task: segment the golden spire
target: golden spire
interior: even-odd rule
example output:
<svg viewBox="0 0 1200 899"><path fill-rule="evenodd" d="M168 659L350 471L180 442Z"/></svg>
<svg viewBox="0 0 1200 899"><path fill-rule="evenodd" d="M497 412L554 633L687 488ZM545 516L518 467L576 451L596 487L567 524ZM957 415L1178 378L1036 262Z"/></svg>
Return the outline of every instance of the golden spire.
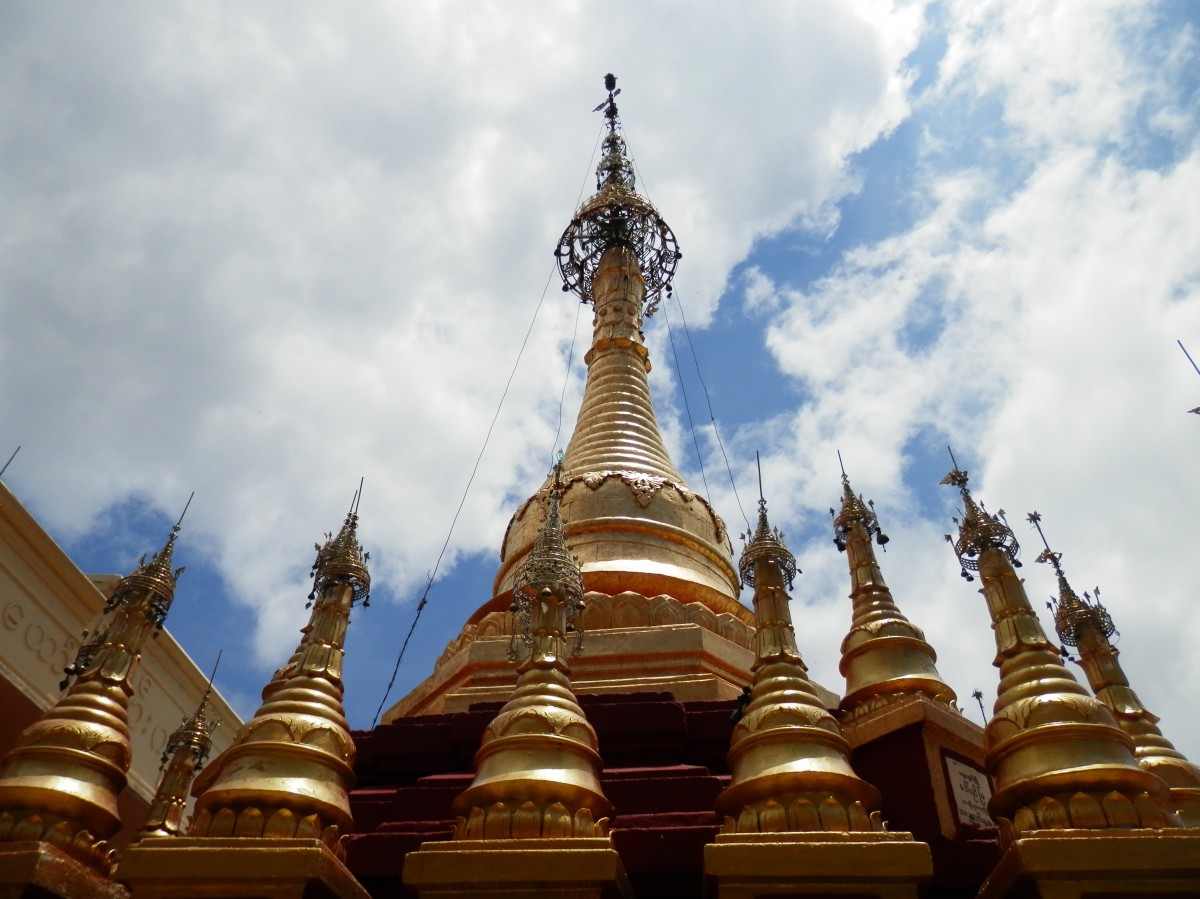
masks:
<svg viewBox="0 0 1200 899"><path fill-rule="evenodd" d="M48 842L102 873L108 873L113 857L107 841L122 828L116 799L126 783L131 757L128 712L132 678L146 637L162 627L172 602L176 583L184 568L172 568L173 547L181 527L182 514L162 549L147 563L144 555L135 571L121 580L105 607L110 618L103 644L78 660L77 678L60 700L22 734L0 765L0 840L14 842L37 840Z"/></svg>
<svg viewBox="0 0 1200 899"><path fill-rule="evenodd" d="M585 360L589 371L577 424L563 459L563 512L573 525L567 539L581 562L586 589L614 593L630 590L648 596L667 593L684 602L701 601L715 611L750 617L737 600L738 582L725 525L706 500L688 487L670 460L658 427L647 378L650 366L641 328L644 317L652 315L670 285L680 256L675 236L655 208L637 193L615 102L616 78L607 75L608 100L600 104L609 126L597 172L597 192L582 205L562 235L556 253L565 291L573 291L595 307L593 341ZM551 490L549 482L516 512L506 536L493 592L499 597L512 589L517 571L532 548L538 522L526 512Z"/></svg>
<svg viewBox="0 0 1200 899"><path fill-rule="evenodd" d="M555 466L547 509L532 552L515 579L511 607L520 623L523 657L514 694L487 728L475 759L476 775L470 787L455 800L455 839L482 839L606 837L611 806L600 787L599 774L602 766L596 735L573 695L566 658L566 633L583 605L582 576L567 549L560 507L562 460Z"/></svg>
<svg viewBox="0 0 1200 899"><path fill-rule="evenodd" d="M318 838L340 858L344 855L341 838L353 827L347 794L354 781L353 766L355 750L344 715L342 671L345 639L352 606L369 598L370 578L366 565L369 555L363 552L357 539L358 493L338 535L326 534L326 543L316 545L317 554L312 571L311 616L296 652L263 690L263 702L256 714L243 727L233 742L197 780L192 792L198 797L188 836L215 837Z"/></svg>
<svg viewBox="0 0 1200 899"><path fill-rule="evenodd" d="M150 837L177 837L181 834L182 819L193 777L201 770L211 751L212 733L220 722L210 722L207 716L212 682L211 678L195 714L184 718L179 728L170 735L163 752L160 764L163 774L150 807L146 822L137 836L138 840Z"/></svg>
<svg viewBox="0 0 1200 899"><path fill-rule="evenodd" d="M1177 822L1163 811L1168 788L1160 779L1141 770L1134 758L1132 740L1120 730L1109 709L1091 697L1064 666L1059 651L1047 638L1014 571L1019 545L1002 512L994 517L974 501L968 489L968 474L955 466L942 482L960 489L964 510L957 540L948 534L967 580L975 579L967 571L978 571L993 624L1001 679L992 717L985 730L986 765L996 788L988 809L1001 826L1005 841L1029 831L1050 828L1117 828L1174 826Z"/></svg>
<svg viewBox="0 0 1200 899"><path fill-rule="evenodd" d="M847 554L851 581L852 625L842 644L840 670L847 680L846 695L841 704L842 709L852 715L868 712L906 696L920 694L953 706L956 694L942 679L936 668L936 653L926 640L922 631L906 619L896 605L880 569L871 544L873 536L881 547L889 541L879 524L872 501L865 504L852 490L844 469L842 475L843 494L840 514L830 507L837 548Z"/></svg>
<svg viewBox="0 0 1200 899"><path fill-rule="evenodd" d="M758 626L749 703L734 730L728 760L732 774L730 786L717 798L717 812L724 816L724 834L778 831L881 831L878 792L854 773L849 762L850 750L836 721L817 698L796 645L787 592L797 571L795 560L782 541L782 535L769 525L765 500L760 498L758 524L743 552L739 566L744 582L755 588L754 603Z"/></svg>
<svg viewBox="0 0 1200 899"><path fill-rule="evenodd" d="M1050 564L1056 573L1058 584L1058 600L1052 602L1057 633L1064 646L1078 647L1080 657L1079 662L1097 699L1111 710L1122 730L1132 738L1139 767L1163 779L1171 789L1169 806L1178 812L1182 823L1189 827L1200 827L1200 769L1178 751L1157 726L1158 718L1144 707L1132 688L1118 661L1119 651L1109 642L1116 629L1108 612L1100 602L1100 588L1095 588L1095 598L1085 592L1083 599L1071 588L1061 564L1061 554L1051 550L1040 525L1041 516L1034 511L1026 518L1036 527L1045 547L1035 561Z"/></svg>

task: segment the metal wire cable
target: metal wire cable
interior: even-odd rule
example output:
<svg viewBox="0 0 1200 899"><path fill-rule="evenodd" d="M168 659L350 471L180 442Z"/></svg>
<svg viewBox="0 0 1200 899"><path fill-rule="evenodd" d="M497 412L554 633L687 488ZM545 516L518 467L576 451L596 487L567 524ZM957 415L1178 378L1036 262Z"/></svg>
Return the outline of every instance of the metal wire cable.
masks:
<svg viewBox="0 0 1200 899"><path fill-rule="evenodd" d="M558 411L558 423L553 445L551 449L551 457L556 452L559 438L561 435L565 395L569 383L571 370L573 363L573 355L578 335L578 329L580 313L583 303L578 303L576 307L576 313L567 363L563 386L560 396L560 401Z"/></svg>
<svg viewBox="0 0 1200 899"><path fill-rule="evenodd" d="M715 436L723 458L736 502L746 524L748 532L753 530L740 499L731 467L714 414L710 395L703 377L694 345L679 296L679 292L676 288L668 299L673 298L679 310L684 330L692 356L696 373L706 400L707 407ZM651 196L645 186L645 181L634 157L629 157L639 180L643 186L643 192L649 201ZM676 369L684 399L686 408L688 403L683 389L682 377L676 356ZM696 441L695 429L692 427L693 440ZM701 461L701 473L704 480L703 464ZM670 323L668 318L668 330L670 335ZM691 425L690 409L689 412L689 425ZM672 350L675 350L672 336ZM700 451L697 444L698 457ZM706 492L708 487L705 479Z"/></svg>
<svg viewBox="0 0 1200 899"><path fill-rule="evenodd" d="M663 316L667 326L669 341L675 363L675 369L695 449L706 496L712 495L707 482L703 458L691 413L674 339L674 334L667 309L663 307Z"/></svg>
<svg viewBox="0 0 1200 899"><path fill-rule="evenodd" d="M748 532L752 530L749 520L741 503L732 471L714 414L710 395L701 372L696 351L686 322L686 318L677 292L673 295L679 310L684 330L692 355L697 377L702 387L715 436L725 462L731 485L737 504L746 524Z"/></svg>
<svg viewBox="0 0 1200 899"><path fill-rule="evenodd" d="M375 727L393 687L403 658L424 608L427 604L429 594L451 540L456 525L466 501L514 378L528 344L554 274L554 267L552 267L503 390L501 396L446 536L433 568L427 576L427 581L412 622L399 652L385 692L372 721L371 728ZM587 167L589 173L604 131L602 126ZM585 177L576 202L577 209L587 185L587 173ZM561 407L560 403L560 428L561 424ZM574 345L574 337L572 343L572 354Z"/></svg>

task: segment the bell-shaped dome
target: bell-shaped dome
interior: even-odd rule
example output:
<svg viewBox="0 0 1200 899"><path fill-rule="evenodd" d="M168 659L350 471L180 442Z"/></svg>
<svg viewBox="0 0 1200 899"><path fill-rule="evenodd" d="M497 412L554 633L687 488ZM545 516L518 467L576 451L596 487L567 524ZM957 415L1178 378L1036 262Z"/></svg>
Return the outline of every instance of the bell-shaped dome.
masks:
<svg viewBox="0 0 1200 899"><path fill-rule="evenodd" d="M562 515L566 525L568 545L581 566L586 590L612 594L630 590L646 596L668 594L684 602L699 601L717 613L730 612L749 622L751 613L737 601L739 582L725 525L705 498L690 489L674 467L662 442L649 390L647 353L641 331L645 286L636 251L618 244L605 250L589 286L595 307L593 344L585 359L589 371L578 422L563 459ZM511 521L501 551L501 564L493 586L497 598L512 589L515 574L533 546L538 527L537 502L553 486L550 478L537 493L519 508Z"/></svg>

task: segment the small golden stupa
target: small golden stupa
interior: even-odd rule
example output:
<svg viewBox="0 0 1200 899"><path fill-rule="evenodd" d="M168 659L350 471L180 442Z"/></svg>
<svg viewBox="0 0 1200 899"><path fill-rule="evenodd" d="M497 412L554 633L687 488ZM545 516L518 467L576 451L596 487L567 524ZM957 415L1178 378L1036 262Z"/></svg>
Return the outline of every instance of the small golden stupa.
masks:
<svg viewBox="0 0 1200 899"><path fill-rule="evenodd" d="M731 784L717 799L717 812L725 817L723 831L705 851L705 872L719 883L722 896L760 895L760 891L827 895L856 883L864 869L878 867L889 873L879 879L881 892L868 895L916 896L919 882L933 872L928 846L914 842L910 833L888 833L879 813L880 793L852 770L849 747L835 718L818 700L795 642L788 593L798 569L794 558L768 521L765 499L760 498L758 523L742 554L740 569L743 581L753 587L757 625L757 646L748 703L734 729L729 755Z"/></svg>
<svg viewBox="0 0 1200 899"><path fill-rule="evenodd" d="M368 602L370 585L366 556L357 539L357 497L339 532L316 545L310 618L295 653L264 688L262 705L229 746L194 782L195 810L186 837L147 837L125 852L115 875L140 899L177 896L187 883L202 882L221 895L307 896L315 894L360 899L367 894L344 866L343 840L353 827L347 792L353 786L355 749L344 717L342 672L344 645L352 607Z"/></svg>
<svg viewBox="0 0 1200 899"><path fill-rule="evenodd" d="M132 682L146 638L162 628L173 600L175 587L183 568L173 568L173 548L182 524L176 523L162 549L147 562L144 555L136 570L121 581L105 606L106 621L67 673L77 677L57 703L20 735L16 745L0 763L0 844L0 879L0 889L35 891L29 895L61 895L73 899L114 894L121 889L107 880L115 856L108 842L121 828L117 796L125 786L131 760L129 701L133 693Z"/></svg>
<svg viewBox="0 0 1200 899"><path fill-rule="evenodd" d="M890 541L881 528L872 502L865 503L851 488L848 476L842 471L843 498L840 513L830 509L835 533L834 541L839 550L846 553L851 578L852 625L841 646L840 671L846 679L846 692L841 704L842 712L851 717L873 711L908 696L923 695L953 708L957 697L936 670L936 653L921 631L900 612L884 579L872 546L872 537L882 548Z"/></svg>
<svg viewBox="0 0 1200 899"><path fill-rule="evenodd" d="M1132 739L1138 764L1144 770L1161 778L1169 787L1168 809L1177 813L1182 824L1190 828L1200 827L1200 769L1174 747L1157 725L1159 719L1145 708L1133 690L1118 661L1118 651L1109 640L1117 632L1111 616L1099 600L1099 588L1095 588L1095 599L1085 592L1082 600L1072 588L1061 565L1061 553L1052 552L1041 528L1041 516L1034 511L1027 516L1042 538L1044 548L1035 561L1051 564L1058 580L1058 596L1054 604L1055 629L1064 646L1076 647L1080 655L1079 663L1096 698L1111 710L1120 728Z"/></svg>
<svg viewBox="0 0 1200 899"><path fill-rule="evenodd" d="M967 581L978 571L995 633L1000 680L998 696L985 731L986 763L995 788L988 808L1000 826L1002 859L979 893L980 897L1050 896L1079 897L1115 892L1128 896L1177 891L1200 882L1200 830L1184 829L1170 806L1170 791L1165 781L1140 767L1134 753L1134 741L1120 728L1110 708L1090 695L1065 667L1060 650L1046 637L1015 571L1019 545L1001 510L997 517L989 513L969 494L967 473L955 466L942 482L958 489L964 506L957 539L948 534Z"/></svg>
<svg viewBox="0 0 1200 899"><path fill-rule="evenodd" d="M163 773L150 806L146 821L137 836L138 840L150 837L177 837L182 833L183 817L194 776L203 768L212 748L212 733L217 724L208 720L208 707L212 682L210 677L209 686L194 714L183 719L181 725L168 738L160 763Z"/></svg>
<svg viewBox="0 0 1200 899"><path fill-rule="evenodd" d="M511 610L519 624L514 627L511 656L519 673L514 693L486 729L476 758L473 784L453 802L457 821L452 842L426 844L405 859L404 881L421 895L490 896L527 895L540 887L557 895L598 896L628 893L622 865L608 835L608 817L612 808L600 785L601 760L596 734L572 692L567 654L568 632L574 630L576 651L582 648L583 580L577 563L568 551L560 505L562 460L555 467L546 513L533 547L514 579Z"/></svg>

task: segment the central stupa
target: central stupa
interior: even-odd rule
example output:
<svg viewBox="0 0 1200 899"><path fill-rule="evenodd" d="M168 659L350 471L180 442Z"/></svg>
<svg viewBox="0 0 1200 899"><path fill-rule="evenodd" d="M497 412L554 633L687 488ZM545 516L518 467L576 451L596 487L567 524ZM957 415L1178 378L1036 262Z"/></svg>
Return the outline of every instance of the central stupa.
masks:
<svg viewBox="0 0 1200 899"><path fill-rule="evenodd" d="M678 700L735 698L748 681L753 654L753 613L738 601L740 585L727 527L708 501L685 483L666 450L656 418L647 375L651 367L641 327L669 292L680 254L675 236L655 207L639 195L616 104L616 79L606 76L607 100L601 104L607 129L597 170L597 190L572 217L555 250L564 289L594 307L592 344L586 356L587 380L577 424L561 462L561 487L554 488L551 477L513 514L503 541L491 599L476 611L439 659L433 675L390 710L385 718L460 710L477 701L506 699L514 678L506 657L514 628L510 611L514 582L537 537L540 509L552 488L559 489L568 549L581 566L587 604L579 622L586 632L586 651L572 666L577 693L668 691Z"/></svg>

